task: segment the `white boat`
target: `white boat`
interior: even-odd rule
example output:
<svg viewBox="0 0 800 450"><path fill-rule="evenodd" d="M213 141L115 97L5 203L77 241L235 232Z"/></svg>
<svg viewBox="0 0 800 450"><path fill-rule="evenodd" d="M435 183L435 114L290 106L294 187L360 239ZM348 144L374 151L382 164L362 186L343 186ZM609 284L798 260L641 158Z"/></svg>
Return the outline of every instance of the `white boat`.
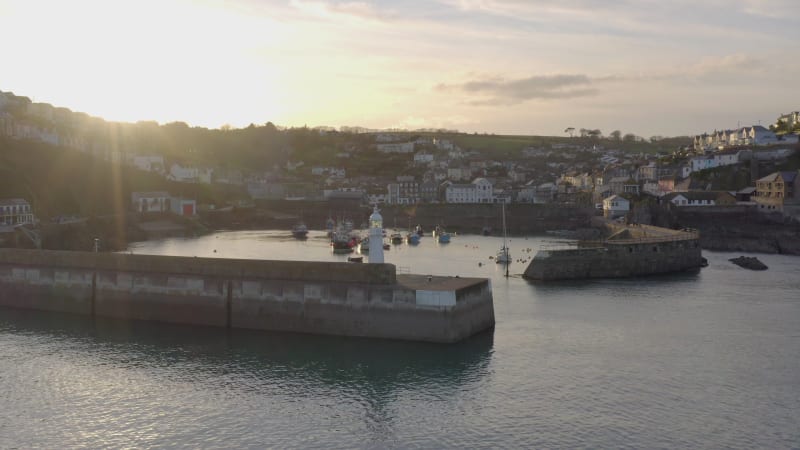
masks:
<svg viewBox="0 0 800 450"><path fill-rule="evenodd" d="M501 264L511 264L511 258L507 242L506 220L505 217L505 203L502 203L502 213L503 235L503 245L497 253L495 258L495 262Z"/></svg>
<svg viewBox="0 0 800 450"><path fill-rule="evenodd" d="M359 252L363 254L369 252L369 238L368 236L363 238L360 242L359 247Z"/></svg>

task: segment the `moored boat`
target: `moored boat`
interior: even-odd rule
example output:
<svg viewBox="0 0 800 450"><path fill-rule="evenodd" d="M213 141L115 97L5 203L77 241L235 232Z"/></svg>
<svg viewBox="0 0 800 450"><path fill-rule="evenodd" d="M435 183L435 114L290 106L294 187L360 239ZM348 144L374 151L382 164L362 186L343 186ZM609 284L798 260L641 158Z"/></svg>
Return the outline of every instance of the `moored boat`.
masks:
<svg viewBox="0 0 800 450"><path fill-rule="evenodd" d="M307 235L309 231L307 227L304 223L301 222L294 225L291 231L293 236L297 239L303 239L307 238Z"/></svg>
<svg viewBox="0 0 800 450"><path fill-rule="evenodd" d="M498 252L495 258L495 262L501 264L511 264L511 258L507 242L506 222L505 217L505 205L503 202L502 207L502 212L503 234L503 244L501 248Z"/></svg>
<svg viewBox="0 0 800 450"><path fill-rule="evenodd" d="M354 247L357 243L355 239L348 236L348 234L336 231L338 232L334 232L331 240L331 244L333 252L343 254L347 253L351 253L354 251Z"/></svg>
<svg viewBox="0 0 800 450"><path fill-rule="evenodd" d="M370 241L368 236L363 238L359 244L359 252L363 254L364 253L368 253L369 251L369 245Z"/></svg>

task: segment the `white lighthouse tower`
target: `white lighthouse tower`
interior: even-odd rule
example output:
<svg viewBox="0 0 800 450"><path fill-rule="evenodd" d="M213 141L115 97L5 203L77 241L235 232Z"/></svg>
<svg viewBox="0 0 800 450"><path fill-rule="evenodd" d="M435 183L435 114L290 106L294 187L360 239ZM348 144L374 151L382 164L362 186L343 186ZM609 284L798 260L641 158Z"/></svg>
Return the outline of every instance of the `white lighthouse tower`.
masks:
<svg viewBox="0 0 800 450"><path fill-rule="evenodd" d="M384 263L383 246L383 232L382 217L379 212L376 204L374 210L369 219L369 246L368 263Z"/></svg>

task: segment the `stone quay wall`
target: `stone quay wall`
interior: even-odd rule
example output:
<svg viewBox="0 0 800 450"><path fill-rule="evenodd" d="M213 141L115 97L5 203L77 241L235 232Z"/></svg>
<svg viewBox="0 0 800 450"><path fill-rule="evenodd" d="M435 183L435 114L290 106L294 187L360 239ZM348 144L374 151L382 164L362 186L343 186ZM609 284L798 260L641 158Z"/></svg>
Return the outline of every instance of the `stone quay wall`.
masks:
<svg viewBox="0 0 800 450"><path fill-rule="evenodd" d="M633 239L616 242L608 241L591 247L559 250L541 250L535 255L524 274L525 278L537 281L601 278L613 278L659 274L697 269L703 265L699 237L685 239Z"/></svg>
<svg viewBox="0 0 800 450"><path fill-rule="evenodd" d="M65 312L119 318L224 327L413 340L448 343L455 342L494 326L493 306L490 282L484 279L473 279L447 291L450 301L431 302L429 296L403 282L406 275L397 275L394 265L287 261L269 261L10 249L0 249L0 306Z"/></svg>

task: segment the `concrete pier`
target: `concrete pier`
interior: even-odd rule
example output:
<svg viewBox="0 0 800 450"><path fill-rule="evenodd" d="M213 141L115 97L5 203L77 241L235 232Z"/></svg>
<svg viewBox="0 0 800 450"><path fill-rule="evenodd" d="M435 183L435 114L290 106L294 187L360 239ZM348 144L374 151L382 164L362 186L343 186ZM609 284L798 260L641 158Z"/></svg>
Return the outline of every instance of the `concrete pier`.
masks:
<svg viewBox="0 0 800 450"><path fill-rule="evenodd" d="M392 264L351 264L343 263L247 260L9 249L0 249L0 306L57 311L121 318L238 328L398 339L450 343L494 327L493 301L490 282L486 279L398 275Z"/></svg>
<svg viewBox="0 0 800 450"><path fill-rule="evenodd" d="M525 278L538 281L601 278L614 278L668 273L699 269L703 260L699 243L699 233L691 230L675 230L643 225L630 226L618 225L609 225L612 235L604 241L592 242L579 242L577 248L546 250L538 251L524 273Z"/></svg>

